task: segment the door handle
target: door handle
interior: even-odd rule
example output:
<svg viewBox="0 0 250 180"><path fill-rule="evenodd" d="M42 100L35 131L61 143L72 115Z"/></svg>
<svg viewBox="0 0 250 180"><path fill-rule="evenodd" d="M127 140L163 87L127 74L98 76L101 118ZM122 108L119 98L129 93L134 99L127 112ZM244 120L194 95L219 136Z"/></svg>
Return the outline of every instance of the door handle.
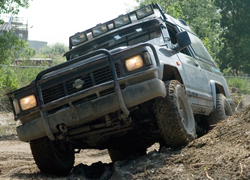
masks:
<svg viewBox="0 0 250 180"><path fill-rule="evenodd" d="M195 66L197 66L198 68L199 64L197 61L196 61L194 62Z"/></svg>

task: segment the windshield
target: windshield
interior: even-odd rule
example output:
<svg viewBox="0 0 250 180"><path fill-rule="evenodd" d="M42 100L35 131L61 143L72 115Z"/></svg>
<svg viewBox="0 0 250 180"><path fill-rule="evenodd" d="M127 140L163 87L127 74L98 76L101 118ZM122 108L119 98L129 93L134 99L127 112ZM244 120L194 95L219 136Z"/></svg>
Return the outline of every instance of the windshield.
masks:
<svg viewBox="0 0 250 180"><path fill-rule="evenodd" d="M120 47L124 46L128 46L135 45L135 44L147 42L156 45L162 45L164 42L161 30L158 24L160 22L156 21L151 21L149 22L148 22L133 26L114 33L110 34L106 36L95 40L86 44L78 51L74 53L72 58L74 58L85 54L95 50L103 48L109 50Z"/></svg>

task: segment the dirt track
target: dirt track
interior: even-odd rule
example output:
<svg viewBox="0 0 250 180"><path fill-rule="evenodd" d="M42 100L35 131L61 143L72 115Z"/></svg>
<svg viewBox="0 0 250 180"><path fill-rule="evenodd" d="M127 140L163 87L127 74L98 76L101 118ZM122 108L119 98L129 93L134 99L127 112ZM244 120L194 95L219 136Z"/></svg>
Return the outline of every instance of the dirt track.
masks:
<svg viewBox="0 0 250 180"><path fill-rule="evenodd" d="M60 178L45 174L41 174L34 161L30 150L29 143L25 143L18 140L16 136L10 136L8 137L4 137L0 138L0 171L1 169L0 179L41 179ZM85 150L80 153L76 155L75 168L76 170L79 166L90 165L99 161L102 161L102 163L109 163L111 162L107 151L89 150ZM75 175L71 176L63 178L66 179L74 179Z"/></svg>
<svg viewBox="0 0 250 180"><path fill-rule="evenodd" d="M159 148L155 146L148 151L148 154L139 158L119 162L112 164L106 151L86 150L76 155L76 160L74 168L71 174L64 178L40 173L34 161L30 151L29 144L21 142L14 135L0 138L0 179L88 179L109 179L113 180L120 179L170 179L177 180L188 179L192 180L209 179L227 180L236 179L250 179L250 105L247 106L239 113L220 123L208 134L192 142L183 149L177 149L173 150L164 148L160 151L154 150Z"/></svg>
<svg viewBox="0 0 250 180"><path fill-rule="evenodd" d="M76 156L74 168L72 172L69 176L65 177L59 177L47 174L42 174L37 167L33 159L29 145L30 144L19 141L17 136L12 135L10 136L0 137L0 179L62 179L93 179L96 175L98 180L100 176L104 179L108 179L112 174L112 164L107 151L105 150L100 151L98 150L83 150L78 154ZM148 149L151 151L155 149L159 149L159 145L155 144L155 145Z"/></svg>

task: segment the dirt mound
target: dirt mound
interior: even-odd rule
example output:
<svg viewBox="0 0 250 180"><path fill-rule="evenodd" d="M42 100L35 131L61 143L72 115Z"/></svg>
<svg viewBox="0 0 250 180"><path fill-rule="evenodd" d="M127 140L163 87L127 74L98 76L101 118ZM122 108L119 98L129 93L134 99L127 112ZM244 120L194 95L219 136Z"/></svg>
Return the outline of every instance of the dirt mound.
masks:
<svg viewBox="0 0 250 180"><path fill-rule="evenodd" d="M234 93L242 95L241 94L241 93L240 89L239 89L235 87L231 87L229 88L230 94Z"/></svg>
<svg viewBox="0 0 250 180"><path fill-rule="evenodd" d="M162 149L160 152L152 152L143 157L123 164L120 162L114 165L115 172L110 179L174 179L172 180L181 179L226 179L224 180L233 179L250 179L250 110L250 106L247 106L239 113L220 123L208 134L190 143L188 146L181 150Z"/></svg>

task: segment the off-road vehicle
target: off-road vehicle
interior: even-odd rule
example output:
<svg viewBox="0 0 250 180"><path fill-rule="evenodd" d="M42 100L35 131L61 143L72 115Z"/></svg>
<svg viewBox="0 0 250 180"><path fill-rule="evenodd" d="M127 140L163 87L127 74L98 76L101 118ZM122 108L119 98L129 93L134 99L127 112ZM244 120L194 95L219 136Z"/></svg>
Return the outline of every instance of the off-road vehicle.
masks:
<svg viewBox="0 0 250 180"><path fill-rule="evenodd" d="M21 141L29 142L36 163L42 172L64 175L70 172L74 163L75 153L82 149L108 149L112 161L120 160L134 154L145 154L147 148L155 142L159 142L163 145L169 147L175 147L184 145L196 138L196 129L205 128L205 124L212 125L232 114L231 104L233 105L226 82L218 68L201 41L183 20L176 19L164 13L158 4L150 4L130 13L126 14L82 32L77 33L69 38L69 51L64 55L68 61L40 72L31 84L8 94L14 110L15 120L20 120L22 124L16 130Z"/></svg>

